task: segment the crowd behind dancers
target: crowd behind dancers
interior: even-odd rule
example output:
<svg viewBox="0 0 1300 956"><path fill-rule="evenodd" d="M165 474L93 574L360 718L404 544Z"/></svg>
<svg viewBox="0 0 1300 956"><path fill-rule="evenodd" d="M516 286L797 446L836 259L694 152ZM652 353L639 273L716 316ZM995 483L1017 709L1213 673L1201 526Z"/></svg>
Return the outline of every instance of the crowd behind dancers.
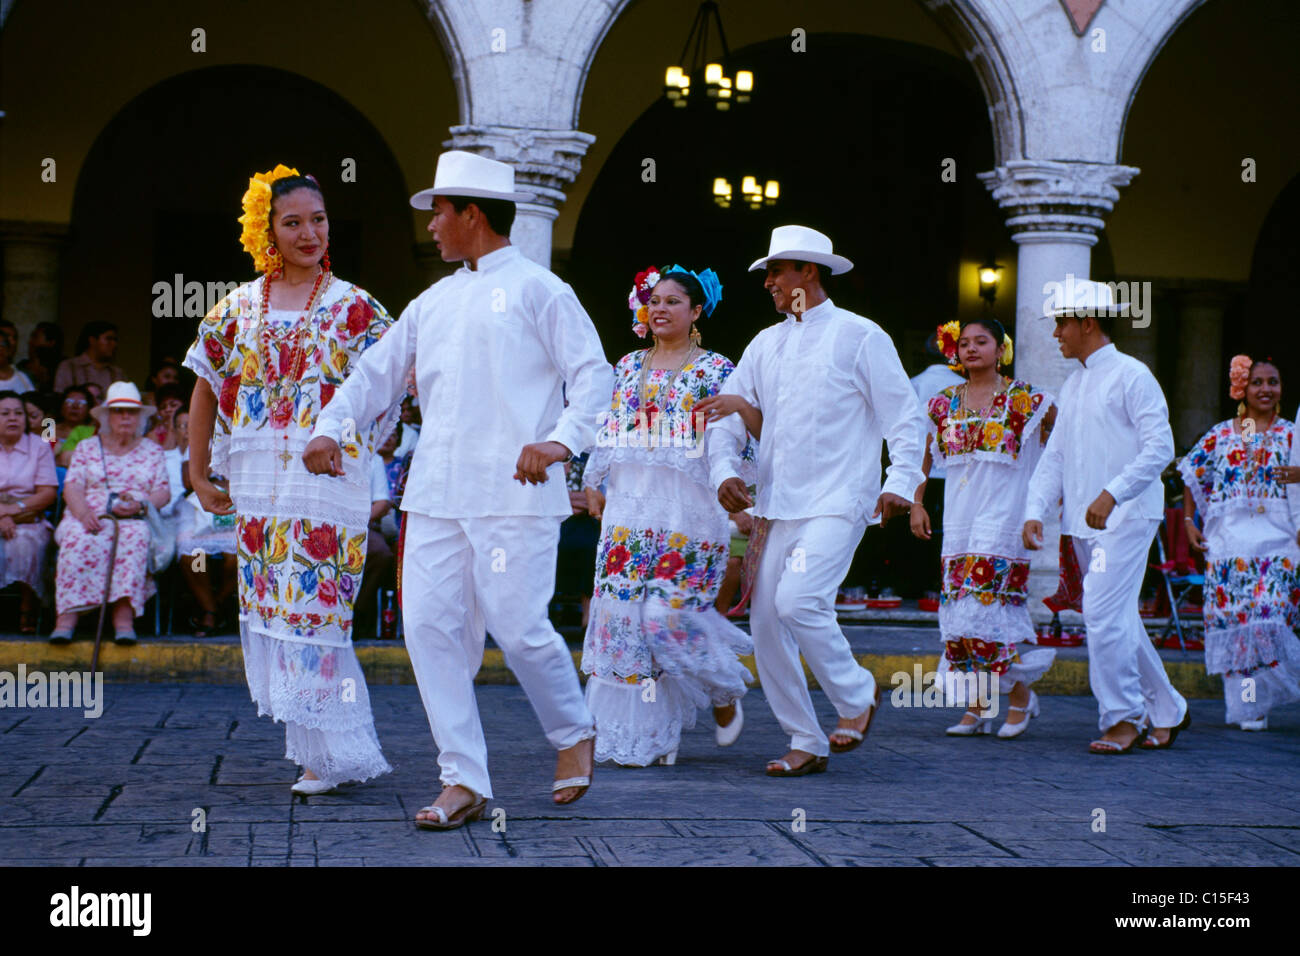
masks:
<svg viewBox="0 0 1300 956"><path fill-rule="evenodd" d="M243 243L261 274L210 311L183 364L200 379L187 404L174 360L161 363L145 396L114 367L116 329L90 322L70 359L60 359L58 328L37 327L25 362L14 365L14 327L0 321L0 389L0 445L0 536L4 542L4 584L19 583L25 632L43 595L49 511L62 494L54 641L70 640L79 610L109 602L117 641L129 642L158 568L154 518L183 509L181 547L214 555L215 579L188 574L200 634L216 628L219 604L237 589L246 672L258 710L286 723L286 756L304 768L294 790L315 794L387 771L368 706L341 708L340 680L365 682L350 644L369 562L421 597L403 607L406 642L439 754L442 791L414 820L423 829L453 829L481 816L492 790L472 683L490 630L527 693L556 756L553 801L567 805L587 793L597 762L672 764L699 708L711 708L720 746L742 733L749 652L790 748L764 768L774 778L825 772L831 756L861 746L882 703L874 676L857 662L835 616L836 596L867 528L902 517L939 561L940 673L952 704L966 707L950 737L986 735L1009 695L998 738L1020 738L1042 706L1031 685L1050 669L1054 652L1037 646L1029 611L1030 560L1055 518L1081 569L1090 679L1101 733L1086 749L1100 756L1169 748L1189 725L1189 711L1147 635L1137 607L1153 539L1166 515L1162 474L1175 456L1165 397L1151 372L1111 341L1125 308L1102 282L1074 283L1081 297L1044 313L1063 356L1080 364L1055 394L1008 373L1015 352L1010 334L991 316L939 327L930 350L945 361L910 382L891 339L879 325L833 302L834 278L853 267L824 234L803 226L779 226L754 264L778 314L734 362L701 344L724 298L720 278L707 267L660 266L638 272L629 298L635 334L652 341L609 366L592 323L570 287L521 255L508 238L520 192L508 165L454 150L440 156L433 187L413 196L445 261L463 263L393 318L367 292L331 274L325 198L318 182L284 167L253 177L244 198ZM1287 494L1300 475L1293 423L1281 417L1282 374L1272 359L1235 356L1229 374L1238 415L1213 427L1177 465L1186 489L1183 518L1191 548L1206 553L1206 669L1223 676L1227 720L1249 730L1265 730L1269 708L1300 698L1300 494ZM549 617L562 520L582 511L599 524L582 662L586 692ZM819 726L804 663L836 710L835 727ZM721 614L742 588L750 635ZM100 518L122 519L109 553ZM417 427L414 395L439 412ZM110 594L96 575L117 554ZM54 421L43 387L63 389Z"/></svg>

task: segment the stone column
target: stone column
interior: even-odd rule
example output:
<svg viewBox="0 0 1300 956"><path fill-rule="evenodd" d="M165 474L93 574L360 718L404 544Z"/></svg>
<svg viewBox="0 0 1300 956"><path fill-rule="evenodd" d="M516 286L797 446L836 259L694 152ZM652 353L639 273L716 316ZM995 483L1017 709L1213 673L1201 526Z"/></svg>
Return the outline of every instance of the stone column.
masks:
<svg viewBox="0 0 1300 956"><path fill-rule="evenodd" d="M63 241L67 232L67 225L40 222L0 221L0 241L3 245L3 285L0 291L3 301L2 314L16 325L19 335L17 361L26 357L26 344L33 328L42 321L58 322L59 267Z"/></svg>
<svg viewBox="0 0 1300 956"><path fill-rule="evenodd" d="M552 130L480 125L451 126L452 138L443 144L449 148L473 152L514 165L517 189L535 194L535 200L518 204L511 239L525 255L546 267L550 267L553 223L558 216L558 207L565 197L564 189L573 182L580 170L581 160L596 137L576 130Z"/></svg>
<svg viewBox="0 0 1300 956"><path fill-rule="evenodd" d="M1229 298L1225 293L1215 290L1188 290L1178 295L1176 376L1169 401L1175 444L1178 449L1191 445L1213 424L1219 420L1220 402L1227 389L1228 356L1222 350L1224 314Z"/></svg>
<svg viewBox="0 0 1300 956"><path fill-rule="evenodd" d="M1013 334L1016 348L1015 375L1058 395L1065 379L1079 364L1063 358L1053 336L1054 322L1043 315L1051 295L1049 283L1089 278L1091 249L1119 195L1117 187L1127 185L1140 170L1123 165L1035 160L1013 160L979 176L1007 217L1007 224L1018 247L1016 320ZM1045 523L1045 547L1031 559L1030 614L1037 620L1051 617L1040 600L1057 589L1059 562L1057 543L1060 530L1059 515L1051 515Z"/></svg>

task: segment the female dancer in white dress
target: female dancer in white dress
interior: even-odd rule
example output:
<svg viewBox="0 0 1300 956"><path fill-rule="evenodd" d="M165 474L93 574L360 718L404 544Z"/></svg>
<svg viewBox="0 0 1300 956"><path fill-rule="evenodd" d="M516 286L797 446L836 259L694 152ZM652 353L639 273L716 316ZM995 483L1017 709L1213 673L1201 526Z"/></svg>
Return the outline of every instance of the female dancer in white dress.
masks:
<svg viewBox="0 0 1300 956"><path fill-rule="evenodd" d="M1282 388L1279 371L1271 362L1238 355L1231 360L1232 397L1243 400L1238 416L1213 426L1178 464L1184 483L1185 525L1191 545L1207 554L1204 588L1205 658L1207 672L1222 674L1227 721L1250 731L1266 730L1269 709L1300 698L1300 543L1292 520L1288 497L1298 493L1290 460L1294 438L1294 424L1278 414ZM1203 531L1193 522L1193 504L1203 520Z"/></svg>
<svg viewBox="0 0 1300 956"><path fill-rule="evenodd" d="M370 455L397 418L396 406L379 421L358 423L345 447L344 474L339 479L308 474L301 461L318 414L362 355L395 321L365 290L331 275L327 253L328 221L317 181L282 166L253 178L244 197L243 244L264 276L238 288L207 315L184 363L200 377L191 402L190 479L205 508L216 515L236 512L241 638L250 690L260 713L286 722L286 757L305 768L295 792L322 793L347 780L363 781L390 770L375 734L365 679L351 643L352 611L362 577L368 532ZM211 482L213 472L229 477L229 495Z"/></svg>
<svg viewBox="0 0 1300 956"><path fill-rule="evenodd" d="M682 731L694 726L697 708L713 705L719 744L734 743L744 718L739 704L751 675L737 656L753 652L750 638L713 608L730 553L730 521L712 489L701 439L706 417L696 406L717 392L735 366L722 355L700 348L694 322L713 313L722 289L711 269L698 275L676 266L662 272L651 268L638 275L631 299L637 334L654 333L655 346L626 355L617 363L612 405L583 476L591 514L603 519L582 668L589 676L585 697L597 725L596 760L635 766L675 762ZM755 409L738 399L713 414L739 412L754 434L760 427Z"/></svg>
<svg viewBox="0 0 1300 956"><path fill-rule="evenodd" d="M989 733L995 712L987 714L992 695L1010 688L1008 716L997 736L1013 738L1027 730L1029 718L1038 714L1038 699L1029 686L1050 668L1055 652L1049 649L1017 650L1017 642L1037 643L1028 608L1029 556L1021 538L1022 512L1028 484L1056 416L1050 395L1029 383L1004 377L998 370L1012 361L1012 342L996 319L979 318L960 325L952 321L938 330L940 348L968 379L933 396L926 409L930 432L923 469L927 475L935 455L941 456L947 471L942 532L942 584L939 622L944 651L938 671L950 703L969 705L961 721L946 730L951 737ZM918 538L929 539L932 531L923 503L924 483L916 491L911 512L911 529Z"/></svg>

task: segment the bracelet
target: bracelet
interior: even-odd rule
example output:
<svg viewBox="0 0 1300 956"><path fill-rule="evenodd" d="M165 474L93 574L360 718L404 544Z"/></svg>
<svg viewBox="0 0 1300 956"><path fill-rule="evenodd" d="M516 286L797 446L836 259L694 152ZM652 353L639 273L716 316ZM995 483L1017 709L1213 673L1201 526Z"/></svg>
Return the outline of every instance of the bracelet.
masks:
<svg viewBox="0 0 1300 956"><path fill-rule="evenodd" d="M1190 523L1194 525L1194 523L1193 519L1189 517L1185 517L1184 520L1185 522Z"/></svg>

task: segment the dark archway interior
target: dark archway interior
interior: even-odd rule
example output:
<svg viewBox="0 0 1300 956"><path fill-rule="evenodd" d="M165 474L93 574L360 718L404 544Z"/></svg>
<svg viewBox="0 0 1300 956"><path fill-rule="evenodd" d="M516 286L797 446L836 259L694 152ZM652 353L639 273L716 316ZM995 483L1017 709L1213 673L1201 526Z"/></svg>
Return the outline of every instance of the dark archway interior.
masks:
<svg viewBox="0 0 1300 956"><path fill-rule="evenodd" d="M1275 200L1260 230L1253 257L1244 321L1225 322L1225 370L1228 356L1244 353L1256 358L1272 357L1283 379L1283 399L1280 414L1294 419L1300 396L1300 364L1295 360L1300 351L1300 328L1296 321L1297 310L1295 289L1297 265L1300 261L1300 239L1294 226L1300 219L1300 175L1286 185Z"/></svg>
<svg viewBox="0 0 1300 956"><path fill-rule="evenodd" d="M366 288L392 310L399 310L423 285L414 259L406 186L394 158L376 130L361 114L333 92L296 74L258 66L221 66L190 72L159 84L130 102L101 133L87 156L75 193L70 239L61 280L61 316L70 344L85 321L97 317L117 322L122 333L117 364L139 363L130 350L143 348L148 336L150 366L164 355L180 356L193 340L198 319L188 315L154 317L155 282L173 283L177 273L188 282L244 282L254 277L252 263L239 244L240 199L252 174L284 163L321 181L331 221L331 261L335 273ZM356 160L356 182L342 182L344 159Z"/></svg>
<svg viewBox="0 0 1300 956"><path fill-rule="evenodd" d="M993 166L992 134L986 107L972 70L961 61L915 45L863 36L813 35L806 53L793 53L786 39L745 48L734 55L733 67L753 69L757 82L753 102L726 112L675 109L661 98L636 121L613 151L592 188L577 226L568 275L597 325L612 360L639 346L624 304L635 273L651 264L715 268L724 285L724 302L702 331L706 345L736 359L756 332L778 319L758 273L746 273L749 263L766 254L771 228L792 222L812 226L830 235L837 251L854 261L856 267L831 285L833 300L880 323L892 336L913 373L925 365L923 341L936 325L955 316L959 260L1011 246L1005 230L975 173ZM781 182L781 198L775 207L752 211L737 199L729 210L715 205L710 190L714 177L726 176L737 190L745 174ZM942 163L956 160L956 182L942 181ZM643 182L644 160L654 159L656 181ZM609 91L587 90L586 96L609 95Z"/></svg>

